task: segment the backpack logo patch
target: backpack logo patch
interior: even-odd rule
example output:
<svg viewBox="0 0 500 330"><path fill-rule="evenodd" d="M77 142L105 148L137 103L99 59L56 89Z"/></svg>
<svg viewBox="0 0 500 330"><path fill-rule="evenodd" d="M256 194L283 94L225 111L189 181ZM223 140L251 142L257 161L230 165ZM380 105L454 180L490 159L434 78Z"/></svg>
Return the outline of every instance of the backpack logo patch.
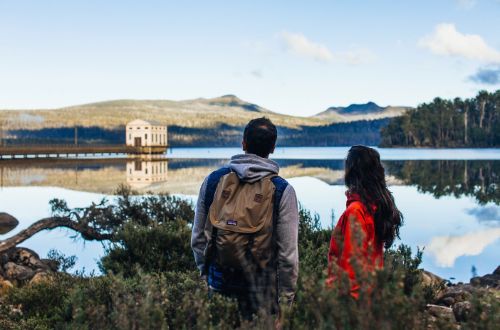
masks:
<svg viewBox="0 0 500 330"><path fill-rule="evenodd" d="M230 190L223 190L221 196L222 198L227 199L230 195Z"/></svg>
<svg viewBox="0 0 500 330"><path fill-rule="evenodd" d="M236 226L237 226L237 221L235 220L227 220L226 223L227 225Z"/></svg>
<svg viewBox="0 0 500 330"><path fill-rule="evenodd" d="M261 194L255 194L254 198L254 202L258 203L262 203L263 199L264 196Z"/></svg>

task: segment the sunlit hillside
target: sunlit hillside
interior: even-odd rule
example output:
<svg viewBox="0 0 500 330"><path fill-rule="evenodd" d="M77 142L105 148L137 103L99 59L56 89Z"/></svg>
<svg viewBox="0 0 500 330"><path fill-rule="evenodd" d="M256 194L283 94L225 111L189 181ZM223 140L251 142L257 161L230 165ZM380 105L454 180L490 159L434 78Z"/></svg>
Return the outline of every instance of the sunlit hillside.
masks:
<svg viewBox="0 0 500 330"><path fill-rule="evenodd" d="M299 117L280 114L251 103L244 101L233 95L227 95L209 99L200 98L182 101L158 100L118 100L87 104L56 109L36 110L13 110L0 112L0 121L6 129L33 129L80 126L88 127L97 126L110 129L120 127L130 121L138 118L157 121L167 125L173 125L192 128L205 128L214 127L220 124L239 126L246 124L252 118L265 115L278 125L283 127L296 128L300 126L316 126L329 124L333 122L347 122L365 119L376 119L397 116L402 114L404 108L387 107L380 111L343 113L329 109L319 115L310 117Z"/></svg>
<svg viewBox="0 0 500 330"><path fill-rule="evenodd" d="M155 120L167 125L174 125L186 127L213 127L221 123L239 126L245 124L252 118L265 115L278 125L288 127L327 125L328 120L316 118L307 118L290 116L278 114L251 103L246 102L233 95L226 95L221 97L208 99L201 98L183 101L157 100L120 100L103 102L46 110L17 110L0 112L0 117L7 129L34 129L58 127L68 127L76 125L85 127L98 126L104 128L114 128L125 125L129 121L139 118L149 120Z"/></svg>

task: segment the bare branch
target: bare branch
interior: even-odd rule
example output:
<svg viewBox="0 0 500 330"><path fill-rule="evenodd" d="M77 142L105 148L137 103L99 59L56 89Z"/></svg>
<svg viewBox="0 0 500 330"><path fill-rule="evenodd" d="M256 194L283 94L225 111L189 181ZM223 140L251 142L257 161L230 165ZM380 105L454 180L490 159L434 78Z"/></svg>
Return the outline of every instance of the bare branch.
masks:
<svg viewBox="0 0 500 330"><path fill-rule="evenodd" d="M32 224L32 225L10 238L0 241L0 253L1 253L14 247L41 231L46 230L50 230L59 227L63 227L71 229L81 234L85 240L96 240L100 241L112 239L112 234L106 233L101 233L93 228L88 226L86 223L77 222L72 220L68 217L49 217L40 220Z"/></svg>

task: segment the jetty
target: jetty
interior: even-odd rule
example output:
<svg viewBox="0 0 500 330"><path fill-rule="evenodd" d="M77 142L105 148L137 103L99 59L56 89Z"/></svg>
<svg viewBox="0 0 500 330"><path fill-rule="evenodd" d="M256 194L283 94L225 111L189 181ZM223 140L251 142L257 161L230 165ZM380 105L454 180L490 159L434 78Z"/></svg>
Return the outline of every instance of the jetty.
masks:
<svg viewBox="0 0 500 330"><path fill-rule="evenodd" d="M155 155L164 154L168 148L167 139L167 127L156 122L138 119L131 122L126 125L125 140L126 144L85 144L78 143L78 137L76 128L75 130L75 144L14 144L6 145L0 142L0 159L7 158L11 159L20 158L52 158L85 156L102 155L135 155L139 156L146 155Z"/></svg>
<svg viewBox="0 0 500 330"><path fill-rule="evenodd" d="M26 158L31 157L38 158L42 157L46 158L57 157L77 157L80 155L86 156L93 155L107 155L130 154L134 155L155 154L162 154L166 152L168 146L139 146L117 145L61 145L51 144L49 145L18 145L0 146L0 159L5 158Z"/></svg>

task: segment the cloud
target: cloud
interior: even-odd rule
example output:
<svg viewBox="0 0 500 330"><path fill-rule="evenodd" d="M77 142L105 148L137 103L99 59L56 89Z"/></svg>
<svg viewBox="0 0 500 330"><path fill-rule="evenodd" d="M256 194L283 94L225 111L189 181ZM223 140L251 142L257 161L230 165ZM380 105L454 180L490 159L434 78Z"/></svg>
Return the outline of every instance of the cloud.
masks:
<svg viewBox="0 0 500 330"><path fill-rule="evenodd" d="M440 55L457 56L463 57L469 59L477 60L489 63L500 63L500 52L489 46L486 43L481 36L473 34L465 34L458 32L454 24L444 23L437 25L433 33L424 37L418 41L418 46L429 49L432 53Z"/></svg>
<svg viewBox="0 0 500 330"><path fill-rule="evenodd" d="M482 207L472 208L467 210L468 214L476 217L476 219L480 222L489 223L493 223L497 222L500 223L500 206L494 205L492 206ZM500 68L499 71L500 73Z"/></svg>
<svg viewBox="0 0 500 330"><path fill-rule="evenodd" d="M474 82L482 84L493 85L500 84L500 67L496 67L498 68L481 68L474 74L470 76L469 75L469 80L473 81Z"/></svg>
<svg viewBox="0 0 500 330"><path fill-rule="evenodd" d="M442 236L434 237L426 247L426 250L435 257L437 264L441 267L453 267L454 264L457 258L463 256L473 256L481 254L486 247L498 239L500 239L500 228L492 228L460 236Z"/></svg>
<svg viewBox="0 0 500 330"><path fill-rule="evenodd" d="M263 78L263 74L261 70L257 69L250 71L250 74L256 78Z"/></svg>
<svg viewBox="0 0 500 330"><path fill-rule="evenodd" d="M375 55L370 50L358 48L345 51L333 52L325 45L311 41L307 37L300 33L292 33L285 31L280 34L280 38L284 41L286 49L290 52L305 58L310 58L322 62L332 62L336 61L353 65L357 65L371 62L375 59Z"/></svg>
<svg viewBox="0 0 500 330"><path fill-rule="evenodd" d="M281 37L284 41L286 46L289 51L303 57L311 58L315 60L326 62L332 61L334 57L332 52L324 45L314 42L306 38L303 34L297 33L291 33L286 31L281 33Z"/></svg>
<svg viewBox="0 0 500 330"><path fill-rule="evenodd" d="M456 0L457 3L460 8L465 9L472 9L477 4L477 0Z"/></svg>

